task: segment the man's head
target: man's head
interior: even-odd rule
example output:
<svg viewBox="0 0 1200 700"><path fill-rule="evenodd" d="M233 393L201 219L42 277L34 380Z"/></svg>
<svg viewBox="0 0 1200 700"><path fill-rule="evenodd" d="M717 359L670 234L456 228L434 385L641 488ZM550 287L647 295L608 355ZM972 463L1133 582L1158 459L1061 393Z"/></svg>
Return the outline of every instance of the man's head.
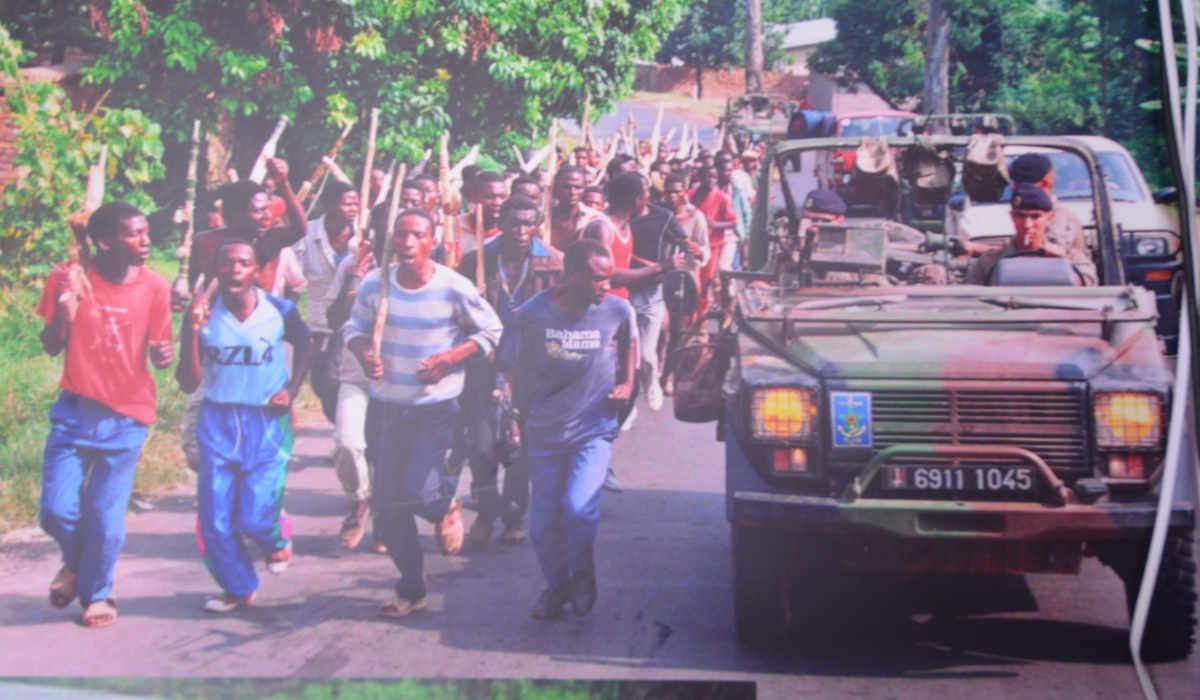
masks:
<svg viewBox="0 0 1200 700"><path fill-rule="evenodd" d="M392 247L395 256L401 267L410 270L420 270L429 264L430 256L436 245L435 224L430 214L422 209L406 209L399 214L395 222Z"/></svg>
<svg viewBox="0 0 1200 700"><path fill-rule="evenodd" d="M475 198L476 178L482 170L479 166L473 165L468 165L463 168L461 173L462 183L460 190L463 197L469 202L474 202Z"/></svg>
<svg viewBox="0 0 1200 700"><path fill-rule="evenodd" d="M589 150L588 155L588 165L592 168L598 169L600 163L601 157L599 152L594 150Z"/></svg>
<svg viewBox="0 0 1200 700"><path fill-rule="evenodd" d="M663 195L663 203L673 210L679 210L687 199L687 181L686 176L679 174L673 174L666 178L664 182Z"/></svg>
<svg viewBox="0 0 1200 700"><path fill-rule="evenodd" d="M581 202L585 183L584 171L578 167L568 165L559 170L554 180L554 197L561 204L569 204L572 208Z"/></svg>
<svg viewBox="0 0 1200 700"><path fill-rule="evenodd" d="M253 287L259 271L254 249L251 243L242 239L230 239L218 248L216 255L216 275L222 292L236 295L244 293Z"/></svg>
<svg viewBox="0 0 1200 700"><path fill-rule="evenodd" d="M575 160L575 165L578 167L585 167L590 163L588 147L584 146L577 146L573 152Z"/></svg>
<svg viewBox="0 0 1200 700"><path fill-rule="evenodd" d="M714 162L714 166L717 173L717 180L719 185L723 188L728 186L731 182L731 178L735 168L732 154L726 151L722 151L716 158Z"/></svg>
<svg viewBox="0 0 1200 700"><path fill-rule="evenodd" d="M325 213L326 221L334 227L340 224L344 226L356 220L360 212L360 196L350 184L339 181L333 181L327 183L321 197L321 202Z"/></svg>
<svg viewBox="0 0 1200 700"><path fill-rule="evenodd" d="M515 193L503 202L499 216L500 235L498 244L503 252L524 258L530 247L534 236L542 220L537 201Z"/></svg>
<svg viewBox="0 0 1200 700"><path fill-rule="evenodd" d="M513 180L511 184L511 191L512 195L518 195L540 202L542 198L543 190L541 183L537 178L531 175L522 175Z"/></svg>
<svg viewBox="0 0 1200 700"><path fill-rule="evenodd" d="M601 304L609 292L613 266L611 253L607 247L595 239L585 238L572 243L564 253L564 267L561 285L569 295L580 301L592 305Z"/></svg>
<svg viewBox="0 0 1200 700"><path fill-rule="evenodd" d="M142 266L150 255L151 242L149 236L149 226L145 217L136 207L122 202L111 202L100 207L90 215L86 228L86 233L98 250L98 256L115 256L112 258L127 265Z"/></svg>
<svg viewBox="0 0 1200 700"><path fill-rule="evenodd" d="M1017 250L1030 250L1043 248L1046 242L1046 232L1050 224L1054 219L1053 202L1048 194L1039 186L1031 183L1019 183L1013 189L1011 216L1016 230L1014 246Z"/></svg>
<svg viewBox="0 0 1200 700"><path fill-rule="evenodd" d="M1014 186L1021 183L1035 184L1048 193L1052 192L1056 179L1056 173L1052 161L1044 153L1025 153L1016 158L1009 167L1009 175Z"/></svg>
<svg viewBox="0 0 1200 700"><path fill-rule="evenodd" d="M616 214L633 214L639 212L643 209L648 198L648 191L645 180L641 174L636 172L628 172L618 176L609 183L609 212Z"/></svg>
<svg viewBox="0 0 1200 700"><path fill-rule="evenodd" d="M423 209L425 205L426 199L425 191L417 180L406 180L401 184L400 201L400 205L401 209Z"/></svg>
<svg viewBox="0 0 1200 700"><path fill-rule="evenodd" d="M492 171L481 171L475 178L475 200L477 204L482 205L485 217L494 222L506 197L506 190L505 183L501 175Z"/></svg>
<svg viewBox="0 0 1200 700"><path fill-rule="evenodd" d="M431 213L435 212L440 205L440 197L439 184L437 180L432 174L422 173L416 179L425 193L425 209Z"/></svg>
<svg viewBox="0 0 1200 700"><path fill-rule="evenodd" d="M271 219L269 208L270 201L269 196L260 184L249 180L242 180L225 186L221 191L222 212L229 228L248 238L256 237L267 230Z"/></svg>
<svg viewBox="0 0 1200 700"><path fill-rule="evenodd" d="M382 189L384 182L387 178L387 174L384 170L377 168L373 168L370 174L369 194L373 200L378 196Z"/></svg>
<svg viewBox="0 0 1200 700"><path fill-rule="evenodd" d="M803 211L803 217L815 221L836 224L844 223L847 206L840 196L831 190L819 189L810 191L804 202Z"/></svg>
<svg viewBox="0 0 1200 700"><path fill-rule="evenodd" d="M718 175L715 167L704 166L699 169L696 174L696 181L698 186L705 190L710 190L717 187L718 183Z"/></svg>
<svg viewBox="0 0 1200 700"><path fill-rule="evenodd" d="M596 186L592 186L585 189L582 200L582 204L595 210L602 212L606 210L607 204L603 188Z"/></svg>
<svg viewBox="0 0 1200 700"><path fill-rule="evenodd" d="M627 154L618 154L610 161L606 167L606 172L610 182L620 175L635 169L636 165L635 159Z"/></svg>

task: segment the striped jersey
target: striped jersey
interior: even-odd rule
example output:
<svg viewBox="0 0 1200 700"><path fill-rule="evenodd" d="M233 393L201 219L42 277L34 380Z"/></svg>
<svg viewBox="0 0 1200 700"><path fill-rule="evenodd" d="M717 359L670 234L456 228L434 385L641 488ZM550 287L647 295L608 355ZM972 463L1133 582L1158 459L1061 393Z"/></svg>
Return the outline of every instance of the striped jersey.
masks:
<svg viewBox="0 0 1200 700"><path fill-rule="evenodd" d="M450 268L435 263L435 272L428 282L419 289L404 289L396 282L397 264L388 267L391 277L387 315L381 346L384 373L382 378L372 381L368 389L373 398L398 405L425 405L457 398L463 390L463 364L455 365L437 384L424 384L417 379L418 365L432 355L449 350L469 340L474 340L484 354L490 352L497 346L503 328L495 311L479 294L474 285ZM357 337L371 338L380 296L380 269L367 273L360 286L350 318L344 328L346 343Z"/></svg>

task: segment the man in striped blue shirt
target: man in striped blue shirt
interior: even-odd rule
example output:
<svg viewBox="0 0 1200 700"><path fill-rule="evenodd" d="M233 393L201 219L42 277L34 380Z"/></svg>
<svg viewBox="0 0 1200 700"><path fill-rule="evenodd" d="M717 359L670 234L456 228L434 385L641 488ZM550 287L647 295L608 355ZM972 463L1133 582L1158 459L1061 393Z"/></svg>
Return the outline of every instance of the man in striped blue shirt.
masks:
<svg viewBox="0 0 1200 700"><path fill-rule="evenodd" d="M471 283L451 269L429 258L436 244L433 219L423 210L407 209L397 217L392 245L397 264L388 265L386 320L378 357L372 347L372 335L383 289L380 270L370 271L361 283L350 318L344 328L348 349L357 357L371 381L366 421L367 460L375 469L372 498L376 527L401 575L394 598L380 608L383 616L401 617L425 606L427 593L423 572L423 556L418 537L416 515L436 524L439 549L447 554L458 550L462 542L461 506L454 498L458 476L446 474L445 464L459 410L457 399L463 388L463 361L493 351L503 330L499 317Z"/></svg>

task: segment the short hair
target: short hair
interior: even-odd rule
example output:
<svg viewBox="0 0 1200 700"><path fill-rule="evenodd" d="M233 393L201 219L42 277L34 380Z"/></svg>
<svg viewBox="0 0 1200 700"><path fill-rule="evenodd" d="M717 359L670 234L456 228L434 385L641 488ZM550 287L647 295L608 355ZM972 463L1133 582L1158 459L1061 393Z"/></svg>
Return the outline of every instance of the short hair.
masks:
<svg viewBox="0 0 1200 700"><path fill-rule="evenodd" d="M714 166L701 166L696 172L696 179L701 182L707 179L711 174L715 172Z"/></svg>
<svg viewBox="0 0 1200 700"><path fill-rule="evenodd" d="M714 159L714 163L720 163L726 161L732 162L734 159L733 153L727 150L722 150L717 153Z"/></svg>
<svg viewBox="0 0 1200 700"><path fill-rule="evenodd" d="M436 231L436 223L432 215L423 209L411 208L402 211L398 214L395 220L395 225L399 223L401 219L408 217L417 217L422 219L429 223L431 233Z"/></svg>
<svg viewBox="0 0 1200 700"><path fill-rule="evenodd" d="M483 185L493 183L504 183L504 179L502 174L488 170L481 170L475 177L474 181L476 190Z"/></svg>
<svg viewBox="0 0 1200 700"><path fill-rule="evenodd" d="M410 189L419 191L423 200L425 196L424 188L421 185L416 179L406 179L401 185L401 190Z"/></svg>
<svg viewBox="0 0 1200 700"><path fill-rule="evenodd" d="M565 274L571 274L575 272L581 272L590 273L590 260L595 257L612 258L612 254L609 248L602 243L592 238L581 238L570 245L564 253L563 268Z"/></svg>
<svg viewBox="0 0 1200 700"><path fill-rule="evenodd" d="M607 203L607 198L603 188L599 186L590 186L584 189L584 198L589 194L599 194Z"/></svg>
<svg viewBox="0 0 1200 700"><path fill-rule="evenodd" d="M214 256L217 259L219 259L222 251L227 248L237 245L243 245L249 247L254 253L253 257L256 265L258 265L257 252L253 245L250 241L240 238L232 238L227 240L219 246Z"/></svg>
<svg viewBox="0 0 1200 700"><path fill-rule="evenodd" d="M265 192L265 188L260 184L251 180L242 180L226 185L221 191L220 198L222 202L222 212L227 219L234 216L244 216L248 210L251 200L257 195Z"/></svg>
<svg viewBox="0 0 1200 700"><path fill-rule="evenodd" d="M321 195L321 203L324 208L331 208L338 205L345 194L355 192L355 188L351 184L338 180L334 180L327 183Z"/></svg>
<svg viewBox="0 0 1200 700"><path fill-rule="evenodd" d="M669 185L677 183L682 184L685 191L688 189L688 177L681 173L675 173L665 178L663 186L664 190Z"/></svg>
<svg viewBox="0 0 1200 700"><path fill-rule="evenodd" d="M419 181L424 180L429 181L434 183L435 185L439 184L438 178L433 173L427 172L422 172L418 174L412 179Z"/></svg>
<svg viewBox="0 0 1200 700"><path fill-rule="evenodd" d="M540 216L540 210L538 204L534 200L519 194L515 194L508 197L502 204L499 213L499 219L502 223L510 213L520 211L536 211Z"/></svg>
<svg viewBox="0 0 1200 700"><path fill-rule="evenodd" d="M101 240L112 241L117 237L124 222L137 217L145 215L137 207L120 201L102 205L93 212L86 223L86 234L94 243Z"/></svg>
<svg viewBox="0 0 1200 700"><path fill-rule="evenodd" d="M539 190L543 189L543 186L539 179L531 175L524 174L512 180L511 188L515 189L519 185L531 184L539 188Z"/></svg>
<svg viewBox="0 0 1200 700"><path fill-rule="evenodd" d="M610 179L616 178L621 172L624 165L635 159L627 154L619 154L614 156L606 167L606 173Z"/></svg>
<svg viewBox="0 0 1200 700"><path fill-rule="evenodd" d="M579 167L571 165L565 165L557 171L554 182L556 186L566 182L567 178L573 175L577 175L586 180L585 171Z"/></svg>
<svg viewBox="0 0 1200 700"><path fill-rule="evenodd" d="M1020 155L1008 166L1009 174L1013 183L1038 183L1048 175L1054 168L1051 159L1042 153L1034 152Z"/></svg>
<svg viewBox="0 0 1200 700"><path fill-rule="evenodd" d="M609 186L609 202L611 206L620 211L632 206L636 200L646 193L646 183L641 174L635 171L622 174L613 179Z"/></svg>
<svg viewBox="0 0 1200 700"><path fill-rule="evenodd" d="M585 151L586 152L590 150L586 145L579 145L579 146L574 147L573 152Z"/></svg>

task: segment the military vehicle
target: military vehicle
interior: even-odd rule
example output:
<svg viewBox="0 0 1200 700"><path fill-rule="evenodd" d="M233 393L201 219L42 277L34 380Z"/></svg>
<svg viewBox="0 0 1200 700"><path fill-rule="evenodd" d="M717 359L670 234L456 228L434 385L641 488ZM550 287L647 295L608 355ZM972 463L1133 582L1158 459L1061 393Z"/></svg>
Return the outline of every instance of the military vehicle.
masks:
<svg viewBox="0 0 1200 700"><path fill-rule="evenodd" d="M791 116L797 105L790 97L782 94L754 93L728 98L725 113L718 123L718 127L733 137L740 150L744 150L752 141L764 141L771 143L782 141L786 137Z"/></svg>
<svg viewBox="0 0 1200 700"><path fill-rule="evenodd" d="M1126 282L1110 187L1090 187L1094 216L1089 237L1100 286L1076 287L1057 258L1011 257L997 263L994 287L956 284L967 264L951 237L931 232L920 247L895 241L878 219L851 218L843 224L814 226L802 217L803 192L792 191L801 173L787 173L782 165L802 151L854 149L857 139L786 141L772 148L761 171L747 272L722 273L722 319L711 319L702 362L689 377L676 376L676 416L689 421L715 420L725 445L727 516L732 526L733 598L737 636L745 643L767 642L840 624L828 611L870 603L867 582L911 582L949 574L989 578L1035 573L1078 574L1082 558L1095 556L1121 576L1131 608L1139 587L1155 513L1171 405L1173 374L1153 330L1157 316L1155 294ZM1171 511L1168 542L1143 644L1146 658L1179 659L1189 654L1195 629L1194 486L1181 486ZM1083 141L1069 138L1007 137L1010 146L1049 149L1078 157L1093 183L1105 181L1103 159ZM943 154L960 180L966 136L896 137L886 144L901 155L919 147Z"/></svg>

